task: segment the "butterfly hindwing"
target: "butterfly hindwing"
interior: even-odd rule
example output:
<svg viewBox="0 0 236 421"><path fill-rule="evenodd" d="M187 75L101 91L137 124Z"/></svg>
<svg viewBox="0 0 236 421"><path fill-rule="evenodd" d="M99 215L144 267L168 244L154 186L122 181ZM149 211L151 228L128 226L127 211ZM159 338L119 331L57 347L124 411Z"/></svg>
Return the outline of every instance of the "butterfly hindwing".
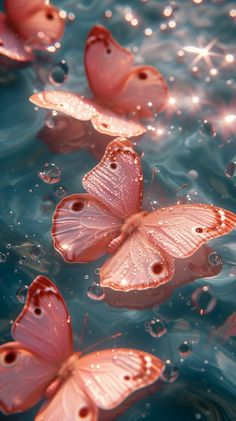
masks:
<svg viewBox="0 0 236 421"><path fill-rule="evenodd" d="M53 379L57 371L57 364L54 365L44 360L17 342L5 343L0 348L0 410L6 414L24 411L36 404L43 396L47 386Z"/></svg>

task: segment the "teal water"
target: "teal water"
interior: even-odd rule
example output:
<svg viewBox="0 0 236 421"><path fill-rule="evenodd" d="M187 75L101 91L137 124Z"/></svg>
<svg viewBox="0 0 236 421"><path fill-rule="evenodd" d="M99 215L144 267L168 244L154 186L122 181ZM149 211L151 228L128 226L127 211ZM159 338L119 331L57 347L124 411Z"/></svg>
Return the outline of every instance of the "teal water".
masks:
<svg viewBox="0 0 236 421"><path fill-rule="evenodd" d="M22 309L22 288L30 284L36 275L45 274L54 280L61 290L72 316L76 343L81 328L83 315L89 313L89 323L83 344L84 348L107 336L122 332L121 338L115 340L116 345L143 349L171 362L172 374L159 384L159 390L137 401L125 412L118 416L118 421L181 421L231 421L236 420L235 398L236 394L236 365L235 360L236 344L234 336L225 340L209 335L212 330L220 327L235 310L236 293L236 232L212 242L211 246L223 259L223 268L215 277L198 279L180 287L162 301L159 296L151 308L134 309L113 307L104 301L95 301L88 297L87 291L96 278L95 271L101 262L84 265L70 265L65 263L52 247L50 232L52 212L63 195L82 191L81 177L97 163L88 153L81 151L66 155L53 155L37 137L37 132L44 126L45 112L36 109L27 100L34 90L52 86L48 78L48 69L64 58L69 68L68 79L59 87L81 93L89 92L83 65L83 48L87 33L93 24L100 23L107 26L120 43L134 51L137 62L157 66L168 82L172 96L177 102L169 106L167 112L153 118L149 125L160 129L156 135L150 128L139 146L139 152L144 151L143 164L146 191L150 193L146 201L158 201L165 196L164 203L174 203L181 197L189 201L213 203L236 212L236 176L228 177L224 173L229 163L236 161L235 121L231 123L224 117L235 114L235 64L227 62L225 55L230 54L236 57L235 38L235 20L230 15L230 11L236 8L234 1L202 1L201 5L188 0L178 0L173 16L166 18L162 12L171 2L152 0L146 1L136 0L130 1L94 0L55 2L67 11L75 14L75 19L67 24L65 36L57 53L45 61L41 59L32 67L0 74L0 166L1 170L0 219L1 223L0 242L0 290L1 343L10 340L10 324ZM197 55L185 51L183 58L178 52L187 46L207 45L215 39L210 58L212 62L209 67L203 57L198 64L192 62ZM45 184L37 174L47 161L61 167L61 178L57 184ZM209 286L209 299L213 308L201 316L197 305L191 299L193 292L204 286ZM162 337L152 337L147 323L156 318L161 320L164 326ZM9 416L9 420L32 421L37 407L25 413ZM133 26L123 18L131 11L138 20L138 26ZM180 347L186 340L189 350L181 354ZM159 170L150 188L153 167ZM200 308L203 300L200 291L197 295ZM175 192L183 183L188 185L185 189ZM112 347L114 342L108 341L102 347ZM199 67L197 73L192 70L193 66Z"/></svg>

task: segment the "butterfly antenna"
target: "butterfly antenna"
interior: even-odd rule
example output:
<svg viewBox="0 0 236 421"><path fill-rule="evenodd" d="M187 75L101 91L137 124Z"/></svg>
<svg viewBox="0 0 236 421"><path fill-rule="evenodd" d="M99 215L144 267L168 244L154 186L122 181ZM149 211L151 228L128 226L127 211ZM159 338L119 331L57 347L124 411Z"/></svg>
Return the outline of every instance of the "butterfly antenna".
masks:
<svg viewBox="0 0 236 421"><path fill-rule="evenodd" d="M103 339L91 345L85 349L81 352L83 354L89 350L100 344L106 342L104 341L113 340L123 335L121 334L123 333L119 332L117 333L116 334Z"/></svg>
<svg viewBox="0 0 236 421"><path fill-rule="evenodd" d="M188 187L188 184L184 184L182 185L176 189L174 190L172 190L163 196L158 200L158 203L160 203L165 199L166 199L167 196L172 193L177 193L179 191Z"/></svg>
<svg viewBox="0 0 236 421"><path fill-rule="evenodd" d="M79 350L80 348L80 347L82 344L84 338L86 327L87 329L89 317L88 313L86 313L83 318L83 324L81 332L79 337L78 346Z"/></svg>
<svg viewBox="0 0 236 421"><path fill-rule="evenodd" d="M149 187L147 194L147 198L149 199L151 195L152 186L154 179L155 175L159 172L158 171L157 167L153 167L152 172L151 179Z"/></svg>

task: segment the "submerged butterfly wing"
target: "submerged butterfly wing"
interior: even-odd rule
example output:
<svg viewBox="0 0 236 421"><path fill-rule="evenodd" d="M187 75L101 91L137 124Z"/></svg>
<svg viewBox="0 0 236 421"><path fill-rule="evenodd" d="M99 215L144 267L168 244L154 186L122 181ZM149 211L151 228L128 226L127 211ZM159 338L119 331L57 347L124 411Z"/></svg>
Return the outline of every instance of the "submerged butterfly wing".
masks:
<svg viewBox="0 0 236 421"><path fill-rule="evenodd" d="M55 395L40 409L39 413L35 416L35 421L98 421L98 410L96 406L90 398L86 393L83 384L78 375L78 373L74 373L74 374L67 378L61 386Z"/></svg>
<svg viewBox="0 0 236 421"><path fill-rule="evenodd" d="M236 214L222 208L218 208L212 205L196 204L187 204L183 205L176 205L172 207L163 208L148 214L143 220L143 229L153 243L162 248L167 253L177 258L182 258L192 255L200 246L208 241L228 233L236 227Z"/></svg>
<svg viewBox="0 0 236 421"><path fill-rule="evenodd" d="M134 112L142 118L152 117L156 113L160 112L166 107L168 96L168 87L163 77L158 70L150 66L141 66L139 67L135 67L126 79L120 89L111 100L114 109L116 109L121 112Z"/></svg>
<svg viewBox="0 0 236 421"><path fill-rule="evenodd" d="M11 64L11 60L17 64L26 64L33 60L34 57L32 53L26 51L21 40L17 37L7 23L6 18L3 14L0 13L0 62L8 64Z"/></svg>
<svg viewBox="0 0 236 421"><path fill-rule="evenodd" d="M128 75L132 68L133 62L133 57L131 53L116 42L111 35L110 31L98 24L97 26L93 27L89 34L86 42L84 59L86 72L90 87L95 96L99 99L109 101L110 99L119 88L123 81Z"/></svg>
<svg viewBox="0 0 236 421"><path fill-rule="evenodd" d="M84 383L84 387L89 396L98 407L106 410L111 409L116 407L132 393L157 381L161 374L164 368L164 363L158 358L152 355L142 351L133 349L118 348L116 349L110 349L92 353L79 359L77 368L78 370L78 375Z"/></svg>
<svg viewBox="0 0 236 421"><path fill-rule="evenodd" d="M62 296L56 286L47 278L43 276L38 276L29 287L26 303L21 313L13 324L12 331L13 338L18 341L24 346L44 359L48 362L60 364L64 362L73 352L72 343L72 333L70 317Z"/></svg>
<svg viewBox="0 0 236 421"><path fill-rule="evenodd" d="M26 410L34 405L42 398L46 388L55 376L57 370L56 366L51 364L40 358L17 342L5 343L0 348L0 410L6 414L23 411Z"/></svg>
<svg viewBox="0 0 236 421"><path fill-rule="evenodd" d="M65 19L57 8L52 6L47 2L40 0L35 0L31 1L25 0L5 0L5 7L9 23L16 33L22 37L30 47L38 49L42 49L46 48L62 37L64 31Z"/></svg>
<svg viewBox="0 0 236 421"><path fill-rule="evenodd" d="M142 231L138 230L133 233L105 263L100 270L100 282L103 287L108 287L118 291L140 290L158 287L159 286L171 280L174 272L174 259L160 248L154 245Z"/></svg>
<svg viewBox="0 0 236 421"><path fill-rule="evenodd" d="M115 139L108 145L103 158L97 166L84 176L83 181L83 185L86 190L109 208L113 215L119 218L126 218L140 211L142 200L142 188L143 180L142 171L139 158L135 151L133 150L131 142L126 139Z"/></svg>
<svg viewBox="0 0 236 421"><path fill-rule="evenodd" d="M87 194L76 194L67 197L60 202L57 207L53 217L53 221L52 234L55 248L60 252L65 260L69 262L86 262L97 259L107 252L108 245L118 234L121 225L121 221L113 216L105 206L95 198Z"/></svg>

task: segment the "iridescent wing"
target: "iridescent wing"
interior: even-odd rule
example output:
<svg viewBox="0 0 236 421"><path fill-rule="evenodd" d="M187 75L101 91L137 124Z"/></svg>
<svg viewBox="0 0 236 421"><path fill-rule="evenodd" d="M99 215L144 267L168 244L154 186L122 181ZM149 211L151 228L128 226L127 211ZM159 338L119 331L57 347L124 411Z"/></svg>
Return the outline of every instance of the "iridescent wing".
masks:
<svg viewBox="0 0 236 421"><path fill-rule="evenodd" d="M200 246L208 241L226 234L236 228L236 214L227 210L210 205L202 204L186 204L182 205L177 205L157 210L150 213L143 218L142 229L148 237L151 242L155 245L162 248L168 254L177 258L182 258L192 255Z"/></svg>
<svg viewBox="0 0 236 421"><path fill-rule="evenodd" d="M97 407L85 391L84 386L77 372L66 379L54 396L43 406L35 417L35 421L72 421L76 420L81 421L98 421L98 411Z"/></svg>
<svg viewBox="0 0 236 421"><path fill-rule="evenodd" d="M111 212L115 217L126 219L131 215L140 212L142 201L142 194L143 178L140 160L133 148L131 142L123 138L112 141L107 147L104 156L97 166L84 176L83 181L83 185L86 190L104 204Z"/></svg>
<svg viewBox="0 0 236 421"><path fill-rule="evenodd" d="M165 366L163 362L159 358L140 350L125 348L116 348L95 352L83 357L78 360L76 375L82 380L84 389L88 395L97 406L102 409L108 410L116 407L130 395L137 390L147 386L158 380Z"/></svg>
<svg viewBox="0 0 236 421"><path fill-rule="evenodd" d="M29 350L52 364L61 364L73 353L72 333L70 317L65 304L64 300L56 286L47 278L43 276L38 276L29 287L26 303L21 313L12 326L12 334L13 338Z"/></svg>
<svg viewBox="0 0 236 421"><path fill-rule="evenodd" d="M14 342L5 344L0 347L0 410L6 414L24 411L36 404L43 396L46 388L53 379L57 371L57 364L53 365L33 353L28 349L22 346L20 343Z"/></svg>
<svg viewBox="0 0 236 421"><path fill-rule="evenodd" d="M160 248L152 243L145 234L138 230L133 233L103 265L100 270L101 286L110 288L121 291L141 290L158 287L160 285L170 281L174 272L174 259Z"/></svg>
<svg viewBox="0 0 236 421"><path fill-rule="evenodd" d="M26 0L5 0L4 4L9 24L14 31L23 39L28 46L34 49L44 49L59 40L63 35L65 23L65 17L59 9L49 4L49 1L37 0L30 1Z"/></svg>
<svg viewBox="0 0 236 421"><path fill-rule="evenodd" d="M69 262L86 262L94 260L107 253L108 244L117 236L121 227L121 221L117 218L113 216L109 209L94 197L88 194L76 194L67 197L60 202L57 207L53 217L52 235L54 243L54 247L60 252L65 260Z"/></svg>
<svg viewBox="0 0 236 421"><path fill-rule="evenodd" d="M145 127L135 122L124 117L118 116L107 109L90 101L83 97L69 92L62 91L56 90L58 91L45 91L33 94L30 98L31 102L40 107L57 111L80 121L91 121L92 126L97 132L114 137L120 136L131 137L141 136L146 131Z"/></svg>
<svg viewBox="0 0 236 421"><path fill-rule="evenodd" d="M119 113L128 113L133 112L137 114L141 117L149 117L165 108L168 96L168 87L163 77L158 70L150 66L143 66L133 67L133 56L131 52L124 48L116 42L109 31L103 27L97 24L89 33L85 48L84 60L88 80L92 91L96 98Z"/></svg>
<svg viewBox="0 0 236 421"><path fill-rule="evenodd" d="M32 53L28 52L24 47L23 42L15 34L12 30L7 23L5 15L0 12L0 62L7 63L11 64L11 61L17 64L26 64L33 60L34 57Z"/></svg>

